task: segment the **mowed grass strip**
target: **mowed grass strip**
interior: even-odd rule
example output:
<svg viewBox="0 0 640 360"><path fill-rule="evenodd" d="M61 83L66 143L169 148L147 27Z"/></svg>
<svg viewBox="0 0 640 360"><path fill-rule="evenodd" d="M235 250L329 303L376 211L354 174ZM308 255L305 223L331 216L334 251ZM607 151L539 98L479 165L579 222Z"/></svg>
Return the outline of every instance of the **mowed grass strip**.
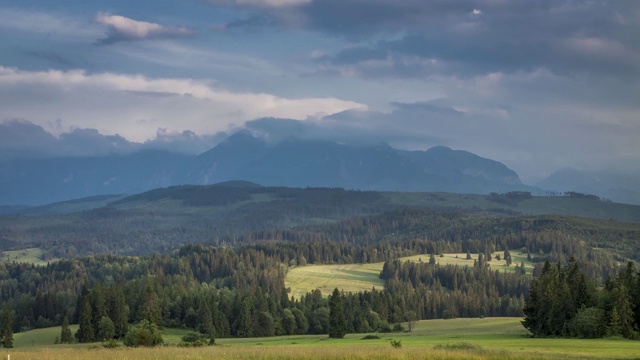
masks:
<svg viewBox="0 0 640 360"><path fill-rule="evenodd" d="M291 288L291 295L298 298L311 291L318 289L322 292L323 296L327 296L336 288L346 292L354 292L369 291L373 288L384 289L384 282L378 277L385 263L380 263L360 264L316 265L301 266L290 269L285 280L285 286ZM502 256L504 252L496 252L492 254L493 260L488 263L492 268L500 271L513 272L516 266L524 262L526 272L531 273L534 264L526 260L526 255L511 251L513 262L509 267L503 259L496 261L496 255ZM466 253L451 253L436 257L437 264L445 265L473 266L479 254L472 254L472 259L466 260ZM430 254L421 254L412 256L400 258L400 261L429 262Z"/></svg>
<svg viewBox="0 0 640 360"><path fill-rule="evenodd" d="M349 334L343 339L329 339L327 335L285 336L260 338L216 339L217 346L200 348L180 348L173 346L163 346L155 348L128 348L108 349L96 348L97 344L51 345L51 339L47 339L48 347L36 346L27 348L3 349L1 359L10 353L12 359L90 359L94 360L111 359L322 359L360 359L364 360L391 359L528 359L631 359L640 357L640 342L623 339L541 339L528 337L527 332L520 324L521 318L477 318L471 319L431 320L418 322L412 333L379 333L380 339L363 341L364 334ZM178 337L187 331L183 329L165 329L165 343L175 344ZM36 330L23 334L26 340L37 335L60 333L60 327L48 329ZM398 349L390 347L391 339L401 341L402 347Z"/></svg>

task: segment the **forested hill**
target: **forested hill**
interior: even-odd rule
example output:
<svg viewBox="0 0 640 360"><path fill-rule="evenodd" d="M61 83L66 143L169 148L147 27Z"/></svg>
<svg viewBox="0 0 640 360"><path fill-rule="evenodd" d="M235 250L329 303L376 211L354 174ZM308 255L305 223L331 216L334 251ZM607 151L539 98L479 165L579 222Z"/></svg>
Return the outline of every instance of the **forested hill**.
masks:
<svg viewBox="0 0 640 360"><path fill-rule="evenodd" d="M0 247L2 251L38 247L44 250L43 260L104 253L135 255L154 253L170 253L185 244L194 243L234 246L250 243L280 240L295 233L293 241L356 239L361 243L401 236L405 239L418 238L437 238L446 233L446 240L482 238L498 235L498 229L506 228L500 235L530 230L522 227L533 218L534 229L563 232L580 237L587 236L596 247L596 237L603 239L620 238L614 247L630 255L634 254L630 243L636 239L638 226L624 221L640 221L640 207L612 203L589 197L533 197L527 193L494 194L485 196L438 193L395 193L352 191L322 188L301 189L263 186L246 182L232 182L206 186L182 186L159 189L128 197L101 197L62 203L22 211L22 215L0 216ZM608 220L595 221L584 218L558 217L557 213L561 214L589 216ZM413 218L426 210L426 215ZM552 214L532 218L541 214Z"/></svg>

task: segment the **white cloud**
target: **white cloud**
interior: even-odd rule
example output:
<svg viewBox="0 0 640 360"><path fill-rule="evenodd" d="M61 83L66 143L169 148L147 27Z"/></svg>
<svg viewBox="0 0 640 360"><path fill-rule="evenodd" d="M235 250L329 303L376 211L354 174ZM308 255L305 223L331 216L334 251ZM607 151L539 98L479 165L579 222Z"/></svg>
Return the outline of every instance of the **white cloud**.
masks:
<svg viewBox="0 0 640 360"><path fill-rule="evenodd" d="M12 68L0 67L0 119L26 118L52 131L60 131L60 129L52 129L48 124L60 118L67 127L94 128L105 134L119 134L130 140L141 141L155 138L158 127L177 131L190 130L200 134L209 134L226 130L231 126L241 126L248 120L263 117L283 117L301 120L355 108L367 108L359 103L332 98L285 98L265 93L235 92L213 86L210 82L183 78L150 78L139 75L108 73L89 74L83 71L23 71Z"/></svg>
<svg viewBox="0 0 640 360"><path fill-rule="evenodd" d="M313 0L210 0L206 2L214 4L232 5L252 7L267 8L277 8L297 6L309 4Z"/></svg>
<svg viewBox="0 0 640 360"><path fill-rule="evenodd" d="M188 37L193 36L194 32L190 28L182 27L164 26L159 24L144 21L140 21L118 15L114 15L102 13L98 13L96 17L96 21L101 24L109 26L110 32L107 38L102 41L107 42L112 42L124 40L136 40L152 38L165 38Z"/></svg>

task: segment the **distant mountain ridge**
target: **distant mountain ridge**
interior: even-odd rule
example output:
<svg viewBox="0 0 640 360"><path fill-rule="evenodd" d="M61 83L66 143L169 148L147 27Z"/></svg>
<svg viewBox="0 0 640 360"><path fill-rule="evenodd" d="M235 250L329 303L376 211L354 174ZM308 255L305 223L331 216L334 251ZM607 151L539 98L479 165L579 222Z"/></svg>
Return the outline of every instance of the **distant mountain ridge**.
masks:
<svg viewBox="0 0 640 360"><path fill-rule="evenodd" d="M565 168L553 173L548 177L537 184L537 186L543 189L558 191L574 191L596 195L605 199L611 200L615 202L633 204L640 204L640 191L637 190L640 183L640 174L627 174L611 171L587 171L570 168Z"/></svg>
<svg viewBox="0 0 640 360"><path fill-rule="evenodd" d="M206 185L233 180L251 181L266 186L310 187L336 187L365 190L476 193L503 192L520 190L529 191L536 189L523 184L516 173L500 162L480 157L469 152L438 146L425 151L404 151L395 149L386 144L355 146L320 140L303 140L290 138L272 145L242 130L198 157L158 151L144 151L131 154L101 157L40 159L0 162L0 205L37 205L77 198L108 194L133 194L161 187L184 184Z"/></svg>

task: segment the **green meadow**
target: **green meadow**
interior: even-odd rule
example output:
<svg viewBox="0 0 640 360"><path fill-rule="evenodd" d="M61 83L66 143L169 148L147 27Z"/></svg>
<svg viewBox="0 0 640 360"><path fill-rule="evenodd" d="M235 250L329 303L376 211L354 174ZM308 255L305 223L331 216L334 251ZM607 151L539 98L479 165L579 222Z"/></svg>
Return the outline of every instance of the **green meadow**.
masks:
<svg viewBox="0 0 640 360"><path fill-rule="evenodd" d="M42 260L42 256L44 252L41 248L30 248L26 249L9 251L2 251L3 256L0 258L0 262L9 262L28 263L38 265L45 265L49 262L55 261L58 259L53 259L48 261Z"/></svg>
<svg viewBox="0 0 640 360"><path fill-rule="evenodd" d="M291 295L297 298L311 291L318 289L327 297L335 287L347 292L355 292L368 291L372 289L383 289L385 282L378 278L383 266L383 262L364 264L313 265L300 266L290 269L285 280L285 286L291 289ZM512 263L509 267L504 260L496 261L496 255L502 256L504 252L496 252L492 254L493 259L488 263L493 270L512 272L524 261L525 269L530 274L533 268L533 264L527 260L526 255L515 251L511 251ZM474 260L478 258L478 254L471 254L472 260L466 260L466 253L451 253L436 257L437 264L445 265L473 266ZM416 261L429 262L430 254L422 254L400 258L401 261Z"/></svg>
<svg viewBox="0 0 640 360"><path fill-rule="evenodd" d="M520 324L520 318L477 318L471 319L431 320L418 322L413 332L375 334L379 339L364 340L365 334L349 334L343 339L328 339L327 335L287 336L264 338L230 339L217 339L216 346L199 348L184 348L175 346L186 330L164 329L165 346L150 349L142 348L132 349L121 347L114 349L104 349L97 344L52 345L61 328L39 329L15 335L15 349L1 349L3 358L10 354L11 359L242 359L542 359L631 359L640 357L640 342L615 338L591 340L581 339L541 339L528 337L526 330ZM390 345L391 340L400 341L401 347L396 349Z"/></svg>

